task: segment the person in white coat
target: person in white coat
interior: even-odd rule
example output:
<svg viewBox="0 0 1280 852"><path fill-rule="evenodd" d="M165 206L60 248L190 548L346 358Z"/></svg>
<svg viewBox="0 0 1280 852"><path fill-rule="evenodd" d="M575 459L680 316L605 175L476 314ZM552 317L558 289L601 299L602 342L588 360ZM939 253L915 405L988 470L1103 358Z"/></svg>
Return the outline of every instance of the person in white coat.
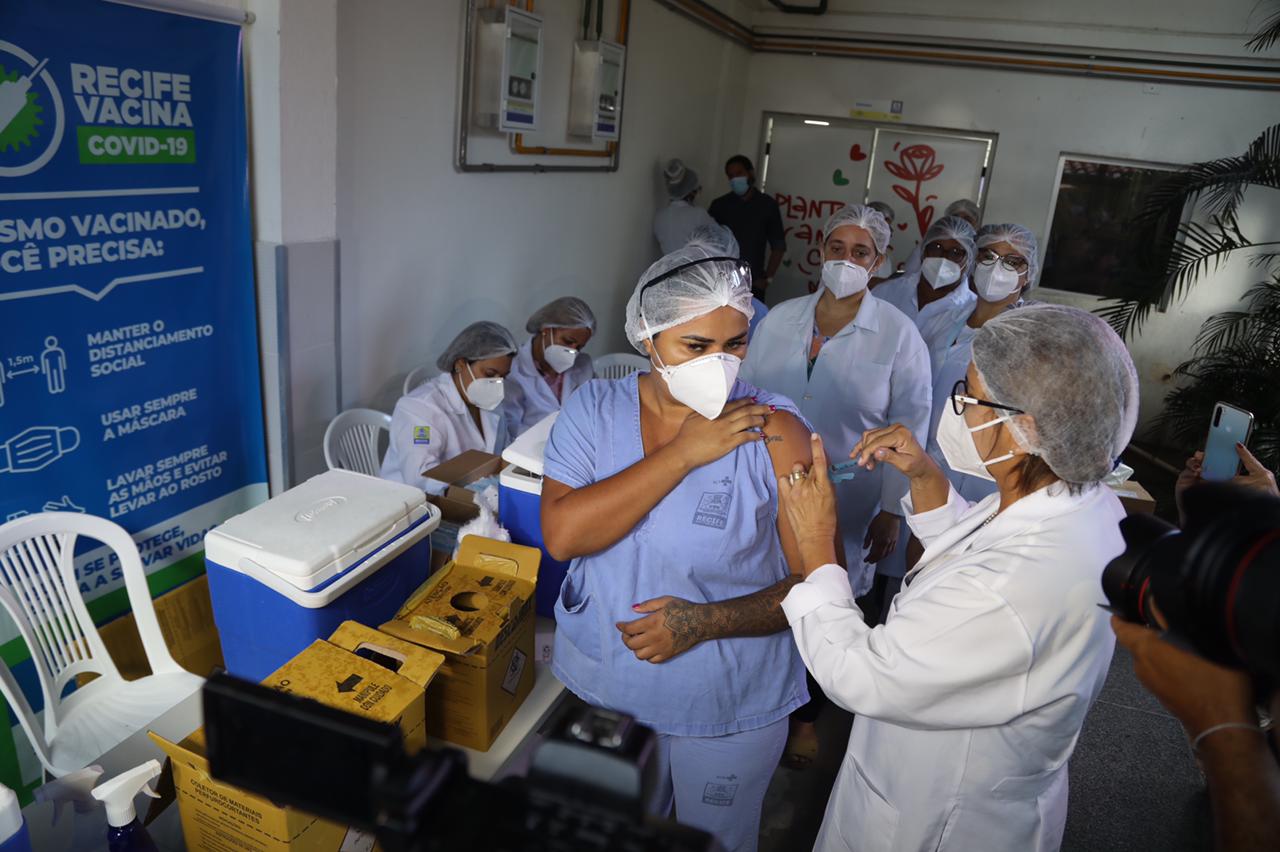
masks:
<svg viewBox="0 0 1280 852"><path fill-rule="evenodd" d="M882 214L864 205L842 207L825 225L823 286L818 292L777 304L754 332L743 368L744 380L793 399L833 452L847 456L865 431L898 422L906 424L924 443L929 416L931 382L925 344L907 316L866 290L870 272L878 266L891 234ZM865 471L838 486L841 531L852 585L858 595L870 590L875 563L896 547L900 518L900 502L907 489L906 480L897 472Z"/></svg>
<svg viewBox="0 0 1280 852"><path fill-rule="evenodd" d="M477 322L463 329L436 361L441 374L422 384L398 401L392 415L389 444L380 472L380 477L418 487L431 494L441 494L448 484L424 476L425 472L471 449L500 454L508 442L506 420L501 408L505 393L505 382L518 346L508 330L495 322Z"/></svg>
<svg viewBox="0 0 1280 852"><path fill-rule="evenodd" d="M814 437L814 465L780 479L780 500L799 541L805 577L781 604L807 667L831 699L856 715L844 761L815 847L824 852L970 852L974 850L1052 852L1060 847L1066 817L1068 764L1087 712L1102 686L1114 648L1099 581L1105 565L1124 548L1117 524L1125 513L1111 490L1099 484L1133 433L1139 399L1136 372L1123 343L1102 320L1078 308L1036 304L1005 313L984 325L974 338L972 364L940 426L940 443L952 468L995 479L999 491L975 505L961 499L909 429L897 425L869 432L854 450L860 465L890 465L907 475L912 486L904 507L926 550L882 626L869 627L854 602L847 575L836 563L836 511L821 441Z"/></svg>
<svg viewBox="0 0 1280 852"><path fill-rule="evenodd" d="M716 223L707 210L698 206L694 202L701 188L699 179L695 171L689 168L679 159L671 159L665 166L663 176L670 202L655 215L653 228L655 237L664 256L681 248L689 241L693 232L698 227Z"/></svg>
<svg viewBox="0 0 1280 852"><path fill-rule="evenodd" d="M595 376L591 357L583 351L596 329L596 318L586 302L576 297L561 297L534 311L525 325L532 337L519 347L508 380L504 409L507 418L509 437L514 439L552 413L558 411L575 390Z"/></svg>

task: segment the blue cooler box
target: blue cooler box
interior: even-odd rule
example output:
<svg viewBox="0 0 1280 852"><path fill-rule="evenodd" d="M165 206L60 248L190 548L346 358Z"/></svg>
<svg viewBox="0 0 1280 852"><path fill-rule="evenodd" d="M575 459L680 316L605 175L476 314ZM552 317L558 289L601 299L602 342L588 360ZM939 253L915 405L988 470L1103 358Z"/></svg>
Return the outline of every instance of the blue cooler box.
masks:
<svg viewBox="0 0 1280 852"><path fill-rule="evenodd" d="M545 550L540 520L543 462L545 447L558 412L554 412L518 437L502 454L503 460L508 463L499 476L499 522L510 534L512 542L541 549L542 555L536 588L535 607L538 615L554 619L554 606L569 565L552 558Z"/></svg>
<svg viewBox="0 0 1280 852"><path fill-rule="evenodd" d="M205 557L214 614L227 668L232 674L260 682L316 639L329 636L342 621L349 619L375 627L393 617L401 604L429 577L431 557L430 533L439 525L440 513L418 488L346 471L329 470L226 522L205 535Z"/></svg>

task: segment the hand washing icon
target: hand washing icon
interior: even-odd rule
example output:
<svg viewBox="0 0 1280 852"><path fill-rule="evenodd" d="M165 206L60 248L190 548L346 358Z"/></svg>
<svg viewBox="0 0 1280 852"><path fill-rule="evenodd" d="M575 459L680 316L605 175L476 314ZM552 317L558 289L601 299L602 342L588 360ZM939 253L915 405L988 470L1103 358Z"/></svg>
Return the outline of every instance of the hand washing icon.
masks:
<svg viewBox="0 0 1280 852"><path fill-rule="evenodd" d="M32 426L0 444L0 472L24 473L38 471L79 447L80 439L79 431L75 427Z"/></svg>

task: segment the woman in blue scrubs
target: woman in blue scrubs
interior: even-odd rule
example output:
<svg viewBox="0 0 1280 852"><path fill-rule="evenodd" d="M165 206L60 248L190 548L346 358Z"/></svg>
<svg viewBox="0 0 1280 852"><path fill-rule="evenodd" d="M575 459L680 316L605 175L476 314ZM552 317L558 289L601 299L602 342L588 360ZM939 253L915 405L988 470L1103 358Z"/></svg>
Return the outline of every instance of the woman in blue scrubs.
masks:
<svg viewBox="0 0 1280 852"><path fill-rule="evenodd" d="M545 544L553 557L573 561L558 599L553 671L582 700L632 715L659 734L661 788L652 808L710 832L730 850L756 850L761 804L786 740L788 715L808 699L802 667L778 603L796 581L790 568L798 552L789 524L777 514L777 476L791 472L795 459L812 459L809 429L789 400L735 380L745 350L751 307L750 272L738 261L696 243L668 255L645 271L627 307L627 338L652 361L653 369L613 382L591 381L567 401L546 445L542 515Z"/></svg>

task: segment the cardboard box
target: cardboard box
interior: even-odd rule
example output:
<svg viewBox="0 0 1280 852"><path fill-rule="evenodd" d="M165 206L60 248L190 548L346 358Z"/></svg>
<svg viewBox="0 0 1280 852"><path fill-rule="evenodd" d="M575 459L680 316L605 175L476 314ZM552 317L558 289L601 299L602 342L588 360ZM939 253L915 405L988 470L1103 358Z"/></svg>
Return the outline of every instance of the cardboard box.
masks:
<svg viewBox="0 0 1280 852"><path fill-rule="evenodd" d="M430 735L473 749L487 750L531 691L534 678L534 593L541 552L536 549L469 535L460 544L458 557L427 581L380 630L445 654L445 663L427 691L427 730Z"/></svg>
<svg viewBox="0 0 1280 852"><path fill-rule="evenodd" d="M1145 513L1154 513L1156 505L1155 498L1139 483L1132 479L1118 485L1111 486L1112 490L1120 500L1128 514Z"/></svg>
<svg viewBox="0 0 1280 852"><path fill-rule="evenodd" d="M213 616L207 576L202 575L154 599L153 604L162 634L175 661L189 671L204 677L223 664L222 652ZM99 628L99 634L124 680L133 680L152 673L138 633L133 615L127 613Z"/></svg>
<svg viewBox="0 0 1280 852"><path fill-rule="evenodd" d="M347 620L326 640L318 640L263 681L267 685L381 722L400 725L407 752L417 751L426 744L425 690L445 661L440 654ZM289 808L210 778L203 733L200 729L177 745L152 732L149 737L170 757L186 846L191 849L228 849L273 852L280 850L306 850L310 852L338 852L348 834L347 827ZM394 672L374 660L387 660L397 668Z"/></svg>
<svg viewBox="0 0 1280 852"><path fill-rule="evenodd" d="M425 472L424 477L447 483L448 487L442 495L430 497L429 501L441 509L443 522L461 524L473 519L478 513L473 492L465 487L487 477L497 475L503 466L502 457L477 450L469 450Z"/></svg>

